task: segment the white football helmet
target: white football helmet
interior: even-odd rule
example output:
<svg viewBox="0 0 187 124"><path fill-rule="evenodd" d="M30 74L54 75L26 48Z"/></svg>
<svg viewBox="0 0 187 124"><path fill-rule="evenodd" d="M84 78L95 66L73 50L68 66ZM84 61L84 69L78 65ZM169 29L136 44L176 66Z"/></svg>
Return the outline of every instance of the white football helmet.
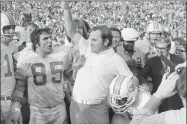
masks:
<svg viewBox="0 0 187 124"><path fill-rule="evenodd" d="M111 106L114 111L114 112L119 113L120 113L120 114L125 112L128 96L130 92L133 92L134 88L132 84L132 82L131 78L121 75L120 75L116 77L115 77L110 85L110 102Z"/></svg>
<svg viewBox="0 0 187 124"><path fill-rule="evenodd" d="M15 22L12 16L9 14L1 12L1 37L6 38L10 40L11 39L13 39L13 36L17 35L14 33L16 32L9 34L5 34L4 31L6 28L14 28L15 31L15 26L16 26Z"/></svg>
<svg viewBox="0 0 187 124"><path fill-rule="evenodd" d="M164 32L163 27L160 25L162 24L160 24L156 21L151 21L147 28L147 38L150 42L151 43L155 44L156 41L160 39L159 38L163 36ZM155 37L151 37L151 33L158 34L160 34L160 37L156 37L155 35Z"/></svg>
<svg viewBox="0 0 187 124"><path fill-rule="evenodd" d="M112 108L115 113L122 114L126 112L127 112L131 115L134 115L135 112L140 109L147 103L151 96L151 94L143 88L140 85L139 90L139 94L137 100L130 106L132 107L127 107L127 100L129 96L135 89L132 82L132 79L126 76L120 75L116 77L115 77L110 85L109 96L110 101L109 105L110 104Z"/></svg>

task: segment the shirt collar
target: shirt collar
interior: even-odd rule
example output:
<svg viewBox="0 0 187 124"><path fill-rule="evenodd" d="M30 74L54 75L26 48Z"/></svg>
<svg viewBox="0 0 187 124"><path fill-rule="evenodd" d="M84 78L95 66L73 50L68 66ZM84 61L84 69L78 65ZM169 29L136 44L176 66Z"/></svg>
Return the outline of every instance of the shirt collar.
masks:
<svg viewBox="0 0 187 124"><path fill-rule="evenodd" d="M115 53L113 49L114 48L110 48L108 49L103 51L97 54L98 55L108 54L111 55Z"/></svg>

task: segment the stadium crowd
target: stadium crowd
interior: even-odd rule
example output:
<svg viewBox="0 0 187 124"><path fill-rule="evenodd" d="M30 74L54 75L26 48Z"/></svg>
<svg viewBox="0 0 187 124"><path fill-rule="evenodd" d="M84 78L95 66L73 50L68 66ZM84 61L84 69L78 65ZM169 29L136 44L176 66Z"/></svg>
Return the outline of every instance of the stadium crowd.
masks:
<svg viewBox="0 0 187 124"><path fill-rule="evenodd" d="M186 2L176 1L141 1L137 2L119 1L108 2L94 1L54 2L50 1L46 2L26 1L28 2L1 2L1 123L4 124L108 124L186 124L186 20Z"/></svg>
<svg viewBox="0 0 187 124"><path fill-rule="evenodd" d="M142 33L145 32L145 28L149 24L150 20L155 20L159 22L166 30L170 31L173 37L186 37L186 14L185 7L186 3L181 1L140 1L136 2L122 1L111 2L89 1L87 2L83 1L70 2L73 18L78 19L86 20L89 24L91 28L98 24L104 24L110 27L115 26L121 30L126 27L127 28L133 28ZM61 9L58 2L53 2L49 1L41 2L31 1L23 2L11 2L7 4L2 4L2 10L5 10L11 13L14 17L16 21L16 24L21 26L22 20L24 16L22 15L26 12L31 12L33 21L41 27L45 27L46 26L52 28L54 31L56 36L58 36L56 40L59 39L58 41L62 41L65 35L63 26L64 22L63 17L63 9Z"/></svg>

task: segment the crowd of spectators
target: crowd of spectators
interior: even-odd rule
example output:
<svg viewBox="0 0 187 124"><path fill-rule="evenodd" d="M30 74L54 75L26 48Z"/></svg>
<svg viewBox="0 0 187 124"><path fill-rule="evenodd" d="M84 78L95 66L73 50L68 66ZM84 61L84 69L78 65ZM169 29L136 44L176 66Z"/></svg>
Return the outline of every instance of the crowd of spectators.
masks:
<svg viewBox="0 0 187 124"><path fill-rule="evenodd" d="M72 14L74 18L79 19L86 20L90 26L90 27L94 27L96 25L103 24L109 26L115 26L121 29L129 27L130 28L134 28L142 33L146 31L146 26L149 24L150 20L157 20L161 24L162 24L164 28L169 29L173 37L186 37L186 2L178 1L140 1L136 2L122 1L103 2L99 1L73 1L69 3L72 8ZM65 33L64 31L63 8L60 8L60 4L58 1L54 2L50 1L41 2L31 1L23 2L4 2L1 8L5 11L11 12L12 15L14 15L17 25L21 25L24 12L31 12L32 16L32 21L42 27L46 26L51 28L55 32L53 37L58 41L64 39Z"/></svg>

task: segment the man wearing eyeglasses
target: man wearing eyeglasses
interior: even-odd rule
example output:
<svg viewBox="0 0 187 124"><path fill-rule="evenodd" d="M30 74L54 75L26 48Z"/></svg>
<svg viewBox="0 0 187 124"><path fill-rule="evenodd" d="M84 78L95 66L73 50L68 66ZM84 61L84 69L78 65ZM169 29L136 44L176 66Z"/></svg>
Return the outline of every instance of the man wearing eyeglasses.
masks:
<svg viewBox="0 0 187 124"><path fill-rule="evenodd" d="M175 54L180 55L185 61L186 59L186 40L180 37L176 37L178 38L173 38L172 41L175 42L176 46L176 49Z"/></svg>
<svg viewBox="0 0 187 124"><path fill-rule="evenodd" d="M139 75L140 84L146 83L147 81L146 79L148 75L150 78L151 76L153 87L152 93L156 92L157 89L161 82L163 74L166 72L170 72L174 71L175 66L178 64L183 62L183 60L180 56L172 54L169 53L170 47L171 47L171 43L169 38L162 37L160 40L159 39L155 45L155 48L157 52L157 56L154 57L149 59L148 60L144 67L141 71ZM178 101L179 101L178 106L176 106L173 108L171 108L170 104L169 106L169 102L167 98L160 107L160 112L167 111L165 110L171 109L177 109L181 108L182 104L181 100L179 98Z"/></svg>

